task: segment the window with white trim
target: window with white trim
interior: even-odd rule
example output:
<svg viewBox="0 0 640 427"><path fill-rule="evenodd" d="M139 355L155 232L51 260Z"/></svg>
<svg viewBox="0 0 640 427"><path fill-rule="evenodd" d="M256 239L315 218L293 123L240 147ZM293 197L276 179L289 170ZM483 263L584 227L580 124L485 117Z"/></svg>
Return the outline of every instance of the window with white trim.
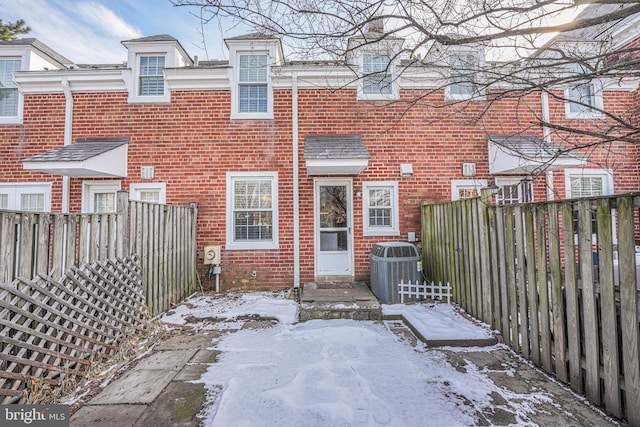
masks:
<svg viewBox="0 0 640 427"><path fill-rule="evenodd" d="M13 73L21 70L21 58L2 58L0 61L0 117L18 117L19 103L19 94L18 89L13 80Z"/></svg>
<svg viewBox="0 0 640 427"><path fill-rule="evenodd" d="M278 229L277 172L253 173L235 173L227 172L227 234L226 245L227 249L278 249Z"/></svg>
<svg viewBox="0 0 640 427"><path fill-rule="evenodd" d="M469 198L479 197L481 194L481 189L487 186L487 180L452 180L451 187L452 185L452 200L457 200Z"/></svg>
<svg viewBox="0 0 640 427"><path fill-rule="evenodd" d="M445 92L447 98L454 100L463 100L472 98L477 93L477 86L476 77L478 69L479 59L477 55L472 53L461 53L450 54L449 58L450 76L448 85Z"/></svg>
<svg viewBox="0 0 640 427"><path fill-rule="evenodd" d="M503 205L533 202L533 189L531 180L524 177L496 177L495 182L499 189L495 196L497 205Z"/></svg>
<svg viewBox="0 0 640 427"><path fill-rule="evenodd" d="M138 183L130 185L130 199L138 201L163 204L166 203L166 183Z"/></svg>
<svg viewBox="0 0 640 427"><path fill-rule="evenodd" d="M164 96L164 77L163 72L165 65L165 56L161 55L139 55L138 84L138 96Z"/></svg>
<svg viewBox="0 0 640 427"><path fill-rule="evenodd" d="M565 169L565 175L566 197L569 199L575 198L604 196L613 194L613 176L612 171L605 169ZM597 224L596 212L592 210L592 241L596 244ZM574 212L574 233L578 233L578 221L577 212ZM616 241L615 220L614 214L613 223L613 236L614 242Z"/></svg>
<svg viewBox="0 0 640 427"><path fill-rule="evenodd" d="M368 236L396 236L400 235L399 224L398 190L398 182L363 182L363 235Z"/></svg>
<svg viewBox="0 0 640 427"><path fill-rule="evenodd" d="M117 200L116 195L120 188L120 181L90 181L83 183L83 189L82 200L83 212L88 213L112 213L116 212L117 206Z"/></svg>
<svg viewBox="0 0 640 427"><path fill-rule="evenodd" d="M51 210L51 183L22 183L16 184L14 183L8 184L0 184L0 209L41 212L47 212Z"/></svg>
<svg viewBox="0 0 640 427"><path fill-rule="evenodd" d="M238 113L267 113L269 102L268 65L268 57L267 53L240 53L238 56Z"/></svg>
<svg viewBox="0 0 640 427"><path fill-rule="evenodd" d="M367 99L387 99L394 96L394 86L392 70L392 66L389 55L378 53L364 53L362 56L362 67L361 90L360 98Z"/></svg>
<svg viewBox="0 0 640 427"><path fill-rule="evenodd" d="M599 110L603 109L602 88L597 80L585 79L574 83L565 90L566 108L566 118L579 119L597 118L603 116ZM571 70L576 76L590 73L582 64L572 64Z"/></svg>

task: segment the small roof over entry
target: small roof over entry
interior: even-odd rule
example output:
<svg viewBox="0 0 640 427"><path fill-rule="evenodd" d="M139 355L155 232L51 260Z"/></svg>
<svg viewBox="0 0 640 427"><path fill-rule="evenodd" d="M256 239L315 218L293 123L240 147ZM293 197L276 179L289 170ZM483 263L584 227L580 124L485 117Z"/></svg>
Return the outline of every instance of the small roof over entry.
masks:
<svg viewBox="0 0 640 427"><path fill-rule="evenodd" d="M75 143L27 158L22 160L24 169L72 177L127 177L127 162L129 138L79 138Z"/></svg>
<svg viewBox="0 0 640 427"><path fill-rule="evenodd" d="M527 175L533 173L583 166L586 162L586 156L568 148L546 142L536 136L530 135L488 135L489 167L490 174L508 174Z"/></svg>
<svg viewBox="0 0 640 427"><path fill-rule="evenodd" d="M309 135L305 136L304 154L303 156L306 162L307 171L309 175L357 175L367 167L370 156L359 135L343 135Z"/></svg>

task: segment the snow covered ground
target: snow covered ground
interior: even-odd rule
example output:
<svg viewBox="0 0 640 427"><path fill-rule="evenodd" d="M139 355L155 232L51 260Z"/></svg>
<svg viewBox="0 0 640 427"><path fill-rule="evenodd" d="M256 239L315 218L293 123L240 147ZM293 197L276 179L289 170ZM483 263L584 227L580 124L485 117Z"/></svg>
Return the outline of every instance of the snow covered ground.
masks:
<svg viewBox="0 0 640 427"><path fill-rule="evenodd" d="M497 384L491 378L491 369L465 361L464 367L453 366L447 358L447 352L483 352L491 349L428 349L423 345L414 345L391 331L391 322L380 323L348 320L316 320L296 324L297 304L281 295L267 292L192 298L162 319L170 324L187 324L199 329L235 329L235 333L222 333L213 348L221 352L219 360L211 365L201 379L209 391L209 403L203 415L206 426L465 426L478 425L478 413L488 410L507 413L515 426L537 425L530 418L536 406L555 405L553 396L543 391L516 393ZM487 327L475 325L447 306L418 304L409 306L384 306L385 313L402 313L429 336L459 338L485 338L489 332ZM279 320L273 327L261 329L240 329L246 317L254 314ZM508 375L516 375L512 366L502 366Z"/></svg>

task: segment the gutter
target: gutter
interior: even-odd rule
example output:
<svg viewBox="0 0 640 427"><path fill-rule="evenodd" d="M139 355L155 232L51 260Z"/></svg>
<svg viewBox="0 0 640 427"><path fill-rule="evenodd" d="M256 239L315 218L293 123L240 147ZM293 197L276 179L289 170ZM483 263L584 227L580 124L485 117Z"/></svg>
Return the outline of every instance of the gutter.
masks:
<svg viewBox="0 0 640 427"><path fill-rule="evenodd" d="M72 142L73 105L73 98L70 85L67 76L63 76L61 82L62 87L65 97L65 110L64 133L64 140L63 145L68 147ZM70 177L65 175L62 178L62 203L61 210L64 214L69 212L70 198Z"/></svg>
<svg viewBox="0 0 640 427"><path fill-rule="evenodd" d="M292 154L293 160L292 164L293 170L293 226L294 276L294 289L299 289L300 285L300 221L299 198L299 133L298 110L298 76L296 71L292 75Z"/></svg>

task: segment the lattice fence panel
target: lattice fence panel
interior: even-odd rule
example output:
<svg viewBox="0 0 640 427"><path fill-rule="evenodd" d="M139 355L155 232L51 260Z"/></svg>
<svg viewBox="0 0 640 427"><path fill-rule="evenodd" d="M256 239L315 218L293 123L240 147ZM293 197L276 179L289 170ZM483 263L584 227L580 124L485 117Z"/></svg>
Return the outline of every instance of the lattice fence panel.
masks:
<svg viewBox="0 0 640 427"><path fill-rule="evenodd" d="M82 377L95 361L108 357L115 351L117 344L128 336L145 329L148 325L149 317L142 288L141 269L137 257L128 257L112 260L100 261L77 268L70 268L58 281L42 274L31 280L17 279L10 285L0 283L0 399L3 404L21 402L30 383L36 381L48 384L59 384L69 376Z"/></svg>

